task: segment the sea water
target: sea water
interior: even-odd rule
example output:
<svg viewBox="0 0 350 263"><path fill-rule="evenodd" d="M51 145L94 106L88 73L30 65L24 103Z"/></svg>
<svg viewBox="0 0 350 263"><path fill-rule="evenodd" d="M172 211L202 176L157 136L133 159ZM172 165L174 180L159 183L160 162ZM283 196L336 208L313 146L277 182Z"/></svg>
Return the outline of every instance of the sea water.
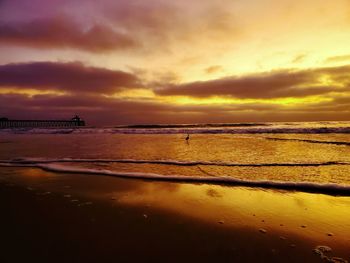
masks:
<svg viewBox="0 0 350 263"><path fill-rule="evenodd" d="M72 129L0 129L0 166L32 167L57 173L63 172L157 180L177 181L195 183L238 185L246 185L251 187L287 189L346 195L350 195L350 122L293 122L287 123L196 124L186 125L146 125L107 127L98 128L88 127ZM189 133L189 140L185 140Z"/></svg>

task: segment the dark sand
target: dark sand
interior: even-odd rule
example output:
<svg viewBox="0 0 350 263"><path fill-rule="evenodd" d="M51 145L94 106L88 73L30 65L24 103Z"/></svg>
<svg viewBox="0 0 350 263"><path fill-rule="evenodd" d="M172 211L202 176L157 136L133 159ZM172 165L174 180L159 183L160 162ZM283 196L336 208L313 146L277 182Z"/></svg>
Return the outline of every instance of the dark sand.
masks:
<svg viewBox="0 0 350 263"><path fill-rule="evenodd" d="M167 209L161 205L164 192L155 191L140 196L140 189L151 182L104 177L77 175L54 175L33 169L2 169L0 184L0 222L1 228L0 239L1 245L0 262L174 262L323 262L313 251L315 246L324 244L324 240L331 240L326 244L333 248L332 255L345 258L350 257L350 252L343 239L333 241L326 236L321 240L317 237L308 239L294 231L276 229L283 226L277 225L278 218L273 229L265 220L271 221L260 213L245 215L237 213L235 221L231 222L219 215L213 215L208 204L198 201L198 206L190 204L192 211L182 213L190 199L183 199L173 194L178 186L174 183L155 183L173 198L173 204L180 209ZM220 192L214 190L206 194L213 199L221 197ZM139 202L124 202L128 196L137 196ZM307 225L300 227L294 226L301 233L313 227ZM255 224L245 223L248 216L254 220ZM155 197L152 201L146 196L150 194ZM208 215L203 215L203 209L207 209ZM263 192L261 189L248 194Z"/></svg>

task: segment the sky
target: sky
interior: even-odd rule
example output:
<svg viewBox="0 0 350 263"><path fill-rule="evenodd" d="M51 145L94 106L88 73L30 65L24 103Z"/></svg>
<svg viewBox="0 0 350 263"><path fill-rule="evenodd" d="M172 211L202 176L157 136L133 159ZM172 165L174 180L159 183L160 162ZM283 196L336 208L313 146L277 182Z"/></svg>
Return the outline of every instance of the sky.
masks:
<svg viewBox="0 0 350 263"><path fill-rule="evenodd" d="M0 0L0 116L12 119L67 119L78 113L90 125L146 124L163 123L212 123L286 121L332 121L350 120L350 0L191 0L37 0Z"/></svg>

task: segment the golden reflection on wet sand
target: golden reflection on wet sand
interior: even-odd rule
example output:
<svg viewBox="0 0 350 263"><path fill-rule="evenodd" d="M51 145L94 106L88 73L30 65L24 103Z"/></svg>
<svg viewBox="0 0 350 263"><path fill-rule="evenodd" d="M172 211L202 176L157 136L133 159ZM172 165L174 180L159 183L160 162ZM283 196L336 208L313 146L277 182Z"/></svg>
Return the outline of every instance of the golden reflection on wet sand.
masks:
<svg viewBox="0 0 350 263"><path fill-rule="evenodd" d="M285 246L289 249L298 248L298 253L305 253L312 258L318 259L311 251L319 245L325 245L331 247L334 251L334 255L349 259L350 229L350 197L288 191L281 191L266 189L202 184L189 184L126 179L104 176L92 176L81 174L57 174L30 168L9 168L3 170L7 182L11 182L23 186L33 194L43 199L57 195L79 209L79 203L71 200L84 200L84 204L90 203L92 207L101 202L115 210L124 211L129 208L135 208L138 215L145 222L162 222L166 218L171 218L173 224L181 225L185 221L204 226L211 226L207 229L227 229L227 234L249 243L252 237L260 247L254 248L261 251ZM292 253L297 250L288 250L286 253ZM51 192L49 196L41 194ZM157 219L160 214L165 216ZM283 242L280 246L275 243ZM132 216L127 220L134 220ZM173 226L166 230L171 231ZM243 247L248 246L245 242Z"/></svg>
<svg viewBox="0 0 350 263"><path fill-rule="evenodd" d="M337 197L318 194L313 194L297 192L287 192L237 187L211 186L207 185L177 184L150 183L145 183L143 187L125 194L113 193L121 203L131 205L156 207L176 214L180 214L212 223L223 223L228 226L236 227L263 228L269 231L285 235L291 234L300 236L304 238L314 240L317 244L327 242L345 245L350 242L350 197Z"/></svg>
<svg viewBox="0 0 350 263"><path fill-rule="evenodd" d="M29 169L15 169L19 177L17 182L25 182L30 184L36 181L41 186L54 191L58 184L67 185L72 185L75 193L89 196L99 199L110 199L110 197L122 204L130 206L149 207L178 215L189 217L212 224L224 223L228 227L240 228L244 227L256 229L264 228L268 231L284 236L290 234L313 240L315 244L322 243L330 243L345 246L350 243L350 197L342 196L332 196L323 194L273 190L269 189L199 184L190 184L157 182L138 180L122 179L104 176L100 177L81 175L58 175L37 169Z"/></svg>

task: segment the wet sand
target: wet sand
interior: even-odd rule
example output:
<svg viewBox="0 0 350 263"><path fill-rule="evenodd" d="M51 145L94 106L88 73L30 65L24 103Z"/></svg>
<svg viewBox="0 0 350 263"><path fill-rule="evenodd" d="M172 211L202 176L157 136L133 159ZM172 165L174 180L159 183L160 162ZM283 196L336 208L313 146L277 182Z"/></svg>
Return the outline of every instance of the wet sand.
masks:
<svg viewBox="0 0 350 263"><path fill-rule="evenodd" d="M324 262L313 250L319 245L327 245L333 250L326 255L330 257L338 257L349 260L350 256L350 198L307 193L268 190L239 187L212 186L204 184L185 184L147 181L72 174L54 174L34 169L2 168L0 172L0 222L2 229L0 236L1 247L0 262L21 262L25 261L46 262L235 262Z"/></svg>

